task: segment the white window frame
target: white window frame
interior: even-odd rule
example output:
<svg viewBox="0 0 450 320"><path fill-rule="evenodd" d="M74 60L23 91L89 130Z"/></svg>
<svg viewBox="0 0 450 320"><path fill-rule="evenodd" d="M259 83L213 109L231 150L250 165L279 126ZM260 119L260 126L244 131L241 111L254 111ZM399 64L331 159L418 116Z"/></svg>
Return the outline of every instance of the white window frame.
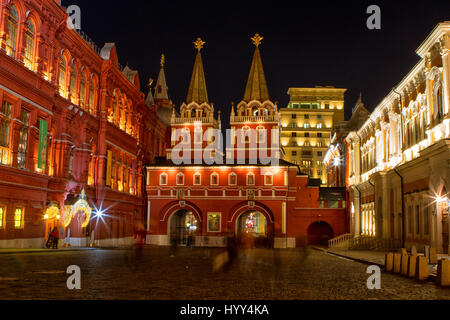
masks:
<svg viewBox="0 0 450 320"><path fill-rule="evenodd" d="M264 143L266 142L267 132L266 128L262 126L258 126L256 129L257 131L257 137L258 143ZM263 134L263 139L260 139L260 135L261 131Z"/></svg>
<svg viewBox="0 0 450 320"><path fill-rule="evenodd" d="M180 173L177 173L176 178L176 185L184 185L185 183L185 176L182 172L178 172ZM178 181L179 176L182 176L183 180L184 181L180 184Z"/></svg>
<svg viewBox="0 0 450 320"><path fill-rule="evenodd" d="M233 172L231 172L228 176L228 184L233 186L237 185L237 178L237 174ZM235 178L235 182L233 185L231 182L231 176L234 176L236 179Z"/></svg>
<svg viewBox="0 0 450 320"><path fill-rule="evenodd" d="M251 141L251 128L249 126L245 126L241 128L241 143L244 144L247 142L245 140L248 135L248 142L250 145ZM248 133L249 131L249 135Z"/></svg>
<svg viewBox="0 0 450 320"><path fill-rule="evenodd" d="M193 178L193 185L201 185L202 177L200 173L199 172L195 172L197 173L194 173ZM200 178L200 182L198 183L195 182L196 175L197 176L201 177Z"/></svg>
<svg viewBox="0 0 450 320"><path fill-rule="evenodd" d="M159 184L162 185L167 185L168 183L168 174L164 172L165 173L161 173L160 175ZM163 184L162 181L162 177L165 176L166 178L166 183Z"/></svg>
<svg viewBox="0 0 450 320"><path fill-rule="evenodd" d="M268 185L272 186L273 184L273 174L265 174L264 177L264 185ZM267 177L271 177L271 181L270 185L269 183L267 183L266 179Z"/></svg>
<svg viewBox="0 0 450 320"><path fill-rule="evenodd" d="M248 173L246 177L246 181L247 185L255 185L255 174L251 172L249 173ZM253 183L250 184L249 181L249 176L252 176L253 178Z"/></svg>

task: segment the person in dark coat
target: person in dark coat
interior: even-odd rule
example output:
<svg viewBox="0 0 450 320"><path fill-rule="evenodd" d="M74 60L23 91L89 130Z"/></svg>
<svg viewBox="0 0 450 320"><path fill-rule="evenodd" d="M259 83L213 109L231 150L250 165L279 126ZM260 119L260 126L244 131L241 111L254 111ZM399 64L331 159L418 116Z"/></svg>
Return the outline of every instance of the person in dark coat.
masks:
<svg viewBox="0 0 450 320"><path fill-rule="evenodd" d="M52 248L54 249L58 249L59 236L59 232L57 227L55 227L52 232L50 236L51 236L53 240L52 244Z"/></svg>

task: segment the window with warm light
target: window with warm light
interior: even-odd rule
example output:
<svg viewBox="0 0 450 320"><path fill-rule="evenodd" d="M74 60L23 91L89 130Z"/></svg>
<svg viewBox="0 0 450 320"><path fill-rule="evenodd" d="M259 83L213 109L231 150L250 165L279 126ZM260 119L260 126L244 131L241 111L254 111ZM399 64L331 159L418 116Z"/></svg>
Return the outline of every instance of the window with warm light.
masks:
<svg viewBox="0 0 450 320"><path fill-rule="evenodd" d="M16 229L22 229L23 227L24 208L25 207L16 207L14 215L14 224Z"/></svg>
<svg viewBox="0 0 450 320"><path fill-rule="evenodd" d="M249 173L247 176L247 185L254 185L255 183L255 178L253 173Z"/></svg>
<svg viewBox="0 0 450 320"><path fill-rule="evenodd" d="M177 185L184 185L184 174L180 173L178 173L177 176Z"/></svg>
<svg viewBox="0 0 450 320"><path fill-rule="evenodd" d="M74 65L70 76L70 81L69 85L70 85L69 91L71 96L71 102L75 104L77 104L76 97L76 83L77 73L76 68Z"/></svg>
<svg viewBox="0 0 450 320"><path fill-rule="evenodd" d="M79 94L79 105L84 108L85 104L85 100L86 82L85 77L83 73L81 75L80 85Z"/></svg>
<svg viewBox="0 0 450 320"><path fill-rule="evenodd" d="M11 129L11 122L12 104L6 101L3 101L2 106L0 110L0 163L6 165L10 165L10 159L11 151L9 147L10 143Z"/></svg>
<svg viewBox="0 0 450 320"><path fill-rule="evenodd" d="M66 65L65 60L62 56L60 60L59 71L59 77L58 81L59 87L59 91L61 96L65 97L66 85Z"/></svg>
<svg viewBox="0 0 450 320"><path fill-rule="evenodd" d="M93 80L90 81L89 94L89 109L90 113L95 114L94 95L94 85Z"/></svg>
<svg viewBox="0 0 450 320"><path fill-rule="evenodd" d="M168 175L166 173L162 173L160 176L160 185L167 185Z"/></svg>
<svg viewBox="0 0 450 320"><path fill-rule="evenodd" d="M18 15L16 7L13 5L11 5L11 9L8 18L8 31L6 45L6 54L12 58L15 58L16 50L18 22Z"/></svg>
<svg viewBox="0 0 450 320"><path fill-rule="evenodd" d="M200 173L196 173L195 175L194 173L194 185L201 185L201 177Z"/></svg>
<svg viewBox="0 0 450 320"><path fill-rule="evenodd" d="M0 205L0 229L3 228L4 228L4 222L6 214L6 206L2 205Z"/></svg>
<svg viewBox="0 0 450 320"><path fill-rule="evenodd" d="M230 173L229 176L229 185L236 185L237 183L237 175L234 173Z"/></svg>
<svg viewBox="0 0 450 320"><path fill-rule="evenodd" d="M34 46L35 34L34 25L32 21L28 19L27 26L25 33L25 46L24 63L27 68L31 70L33 70L33 66Z"/></svg>
<svg viewBox="0 0 450 320"><path fill-rule="evenodd" d="M93 186L94 184L94 176L95 172L94 167L94 163L95 159L93 154L91 154L90 161L89 160L88 175L88 185Z"/></svg>
<svg viewBox="0 0 450 320"><path fill-rule="evenodd" d="M211 182L210 180L211 185L218 185L219 183L219 178L218 174L214 173L211 176Z"/></svg>

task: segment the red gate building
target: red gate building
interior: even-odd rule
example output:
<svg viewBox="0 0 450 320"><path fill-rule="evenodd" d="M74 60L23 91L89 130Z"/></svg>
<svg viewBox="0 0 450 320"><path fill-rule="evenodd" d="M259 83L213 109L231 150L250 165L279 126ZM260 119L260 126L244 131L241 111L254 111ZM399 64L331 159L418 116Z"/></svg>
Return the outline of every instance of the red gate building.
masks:
<svg viewBox="0 0 450 320"><path fill-rule="evenodd" d="M243 100L231 110L229 135L230 141L225 148L215 147L208 149L218 138L208 134L208 129L220 129L220 119L215 118L214 107L208 97L200 50L205 43L199 39L194 44L198 50L186 100L181 106L178 113L173 109L170 121L171 131L171 147L167 149L167 157L158 157L153 165L147 166L147 244L168 245L172 240L184 244L193 243L198 246L223 246L227 237L249 234L267 244L277 248L294 247L307 244L326 244L327 240L345 232L345 194L323 192L320 187L321 181L312 179L302 173L297 165L282 160L283 151L279 144L280 119L277 105L270 100L259 48L262 39L258 34L252 40L256 46ZM277 162L264 163L253 157L260 154L260 150ZM179 150L180 143L191 142L190 147ZM210 165L208 159L222 160ZM181 158L194 160L180 162ZM240 163L237 159L243 159L245 163Z"/></svg>

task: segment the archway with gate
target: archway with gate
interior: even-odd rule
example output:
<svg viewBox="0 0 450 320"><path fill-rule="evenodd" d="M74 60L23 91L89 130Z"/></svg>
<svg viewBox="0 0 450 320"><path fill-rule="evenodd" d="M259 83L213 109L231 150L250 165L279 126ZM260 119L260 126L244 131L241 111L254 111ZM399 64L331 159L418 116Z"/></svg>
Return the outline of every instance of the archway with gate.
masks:
<svg viewBox="0 0 450 320"><path fill-rule="evenodd" d="M202 235L202 214L199 208L192 203L183 201L183 202L178 201L176 202L172 202L167 205L161 210L160 215L161 228L160 230L161 234L167 233L169 243L175 242L181 245L186 245L193 244L195 236Z"/></svg>
<svg viewBox="0 0 450 320"><path fill-rule="evenodd" d="M249 204L247 201L238 205L233 208L230 217L229 225L231 230L234 230L234 236L235 236L242 241L250 241L257 246L261 246L268 247L273 246L274 228L274 220L273 215L269 208L257 202Z"/></svg>
<svg viewBox="0 0 450 320"><path fill-rule="evenodd" d="M316 221L309 226L307 230L307 235L308 245L316 245L327 246L328 244L328 240L332 239L334 236L334 231L332 227L327 223L323 221Z"/></svg>

